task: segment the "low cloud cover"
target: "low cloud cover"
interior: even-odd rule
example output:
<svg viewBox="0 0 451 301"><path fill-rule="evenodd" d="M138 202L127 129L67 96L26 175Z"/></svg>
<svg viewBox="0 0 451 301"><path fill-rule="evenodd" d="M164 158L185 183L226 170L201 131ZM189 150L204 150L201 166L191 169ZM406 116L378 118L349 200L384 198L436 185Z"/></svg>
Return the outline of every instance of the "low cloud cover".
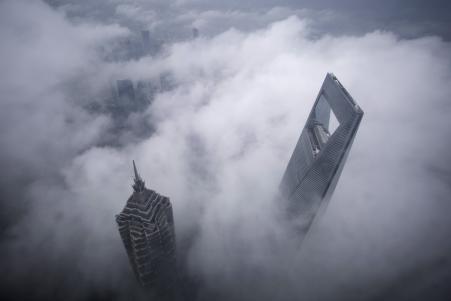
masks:
<svg viewBox="0 0 451 301"><path fill-rule="evenodd" d="M148 187L170 197L174 209L177 243L188 276L194 288L192 300L404 300L445 299L451 294L447 285L451 278L450 206L451 172L448 138L451 134L451 46L442 35L422 34L407 38L400 32L376 28L363 32L342 27L342 11L309 6L271 5L225 8L219 3L214 7L205 7L201 1L87 1L1 1L0 6L0 158L3 174L0 180L2 295L22 299L147 299L135 281L113 217L122 209L131 190L133 158ZM331 202L300 247L297 237L284 220L281 206L272 198L326 73L333 72L366 113ZM163 77L169 80L168 88L158 90L147 110L129 114L120 130L113 115L91 107L103 103L118 79L130 78L134 81L156 81ZM124 60L110 56L127 41L133 41L142 29L148 29L162 47L157 53ZM197 39L190 38L193 26L201 31ZM138 131L145 122L150 130Z"/></svg>

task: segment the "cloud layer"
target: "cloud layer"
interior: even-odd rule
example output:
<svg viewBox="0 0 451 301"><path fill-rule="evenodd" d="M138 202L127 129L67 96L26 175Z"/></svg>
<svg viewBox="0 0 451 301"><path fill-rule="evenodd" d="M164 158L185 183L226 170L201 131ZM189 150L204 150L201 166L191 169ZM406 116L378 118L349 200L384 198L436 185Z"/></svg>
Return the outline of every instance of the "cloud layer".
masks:
<svg viewBox="0 0 451 301"><path fill-rule="evenodd" d="M197 300L293 300L301 297L307 300L418 299L449 293L445 285L450 276L449 210L450 178L449 154L451 78L450 44L435 36L404 40L390 32L374 31L359 36L316 34L311 20L287 15L288 10L277 9L255 14L244 30L226 27L193 40L169 41L159 55L121 62L104 61L102 53L112 42L132 35L125 22L105 24L72 19L40 2L7 1L0 4L0 34L4 43L0 46L1 144L0 159L6 176L1 181L3 221L2 264L6 270L3 291L20 295L20 289L36 298L111 298L126 299L144 297L136 286L114 222L114 215L120 211L131 191L131 160L135 159L148 186L170 197L174 208L178 244L187 266L187 273L197 283ZM366 113L331 203L300 248L296 236L284 222L279 204L273 202L273 196L326 72L334 72ZM104 138L112 133L112 116L86 111L86 104L101 97L115 79L153 80L163 73L170 74L174 88L157 94L149 110L140 114L155 126L155 132L143 139L124 139L119 147L105 145ZM219 18L211 11L205 11L186 24L202 27ZM135 11L119 5L115 12L129 16ZM148 14L149 29L155 20Z"/></svg>

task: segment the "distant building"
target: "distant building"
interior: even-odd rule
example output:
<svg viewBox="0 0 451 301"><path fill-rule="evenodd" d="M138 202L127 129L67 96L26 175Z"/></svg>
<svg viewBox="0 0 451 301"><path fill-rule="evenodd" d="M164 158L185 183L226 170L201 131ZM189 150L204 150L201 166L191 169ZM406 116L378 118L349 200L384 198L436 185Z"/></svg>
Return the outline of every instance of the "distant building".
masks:
<svg viewBox="0 0 451 301"><path fill-rule="evenodd" d="M196 39L199 35L199 30L197 28L193 28L192 31L193 40L194 39Z"/></svg>
<svg viewBox="0 0 451 301"><path fill-rule="evenodd" d="M136 110L141 112L145 111L152 101L157 91L157 87L154 85L149 81L141 81L143 80L139 81L138 80L135 91L136 103Z"/></svg>
<svg viewBox="0 0 451 301"><path fill-rule="evenodd" d="M119 99L124 99L130 101L134 101L135 97L135 92L133 82L129 79L124 79L122 80L117 80L117 95Z"/></svg>
<svg viewBox="0 0 451 301"><path fill-rule="evenodd" d="M141 285L152 290L158 296L159 300L171 300L174 296L176 277L175 240L174 222L172 208L169 198L161 195L152 190L147 189L144 182L139 175L134 162L133 163L135 176L133 188L135 190L128 200L124 209L116 218L120 234L126 250L133 270L137 278Z"/></svg>
<svg viewBox="0 0 451 301"><path fill-rule="evenodd" d="M133 82L129 79L116 80L116 87L115 94L112 98L108 105L108 111L112 113L113 117L117 120L125 120L130 113L136 110L136 98L134 86Z"/></svg>
<svg viewBox="0 0 451 301"><path fill-rule="evenodd" d="M303 233L307 232L319 210L327 204L336 186L361 120L363 116L363 112L333 74L327 74L320 91L283 176L280 186L280 191L283 198L288 201L288 206L291 217L295 220L297 228Z"/></svg>
<svg viewBox="0 0 451 301"><path fill-rule="evenodd" d="M121 114L126 116L132 112L141 112L145 111L150 104L154 97L154 96L158 89L158 86L154 85L151 81L145 81L141 80L137 82L135 89L134 84L130 79L124 79L122 80L117 80L117 88L116 105Z"/></svg>
<svg viewBox="0 0 451 301"><path fill-rule="evenodd" d="M141 30L141 35L143 44L146 48L149 47L151 41L150 40L150 32L147 30L143 30L142 32Z"/></svg>
<svg viewBox="0 0 451 301"><path fill-rule="evenodd" d="M142 50L142 54L141 52L140 56L150 55L154 55L157 54L160 50L163 43L164 42L160 40L155 38L155 34L151 36L149 30L142 30L141 32Z"/></svg>

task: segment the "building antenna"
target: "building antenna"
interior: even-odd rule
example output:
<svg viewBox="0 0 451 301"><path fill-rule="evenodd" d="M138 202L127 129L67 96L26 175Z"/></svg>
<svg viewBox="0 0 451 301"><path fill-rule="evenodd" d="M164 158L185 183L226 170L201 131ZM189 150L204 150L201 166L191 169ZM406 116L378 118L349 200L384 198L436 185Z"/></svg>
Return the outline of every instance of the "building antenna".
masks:
<svg viewBox="0 0 451 301"><path fill-rule="evenodd" d="M133 162L133 166L135 178L134 179L134 183L132 186L135 192L140 192L144 191L145 187L145 183L140 176L137 170L134 159Z"/></svg>

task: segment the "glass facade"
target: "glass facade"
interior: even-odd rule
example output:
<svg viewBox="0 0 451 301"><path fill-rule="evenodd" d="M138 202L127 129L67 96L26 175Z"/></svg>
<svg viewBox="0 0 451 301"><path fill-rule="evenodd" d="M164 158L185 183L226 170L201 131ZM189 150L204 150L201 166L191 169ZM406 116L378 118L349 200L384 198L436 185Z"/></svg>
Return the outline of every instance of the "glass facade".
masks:
<svg viewBox="0 0 451 301"><path fill-rule="evenodd" d="M361 120L364 113L334 75L329 73L326 77L289 162L280 184L280 192L283 199L288 202L289 214L294 220L298 229L306 234L318 212L329 200L336 186Z"/></svg>

